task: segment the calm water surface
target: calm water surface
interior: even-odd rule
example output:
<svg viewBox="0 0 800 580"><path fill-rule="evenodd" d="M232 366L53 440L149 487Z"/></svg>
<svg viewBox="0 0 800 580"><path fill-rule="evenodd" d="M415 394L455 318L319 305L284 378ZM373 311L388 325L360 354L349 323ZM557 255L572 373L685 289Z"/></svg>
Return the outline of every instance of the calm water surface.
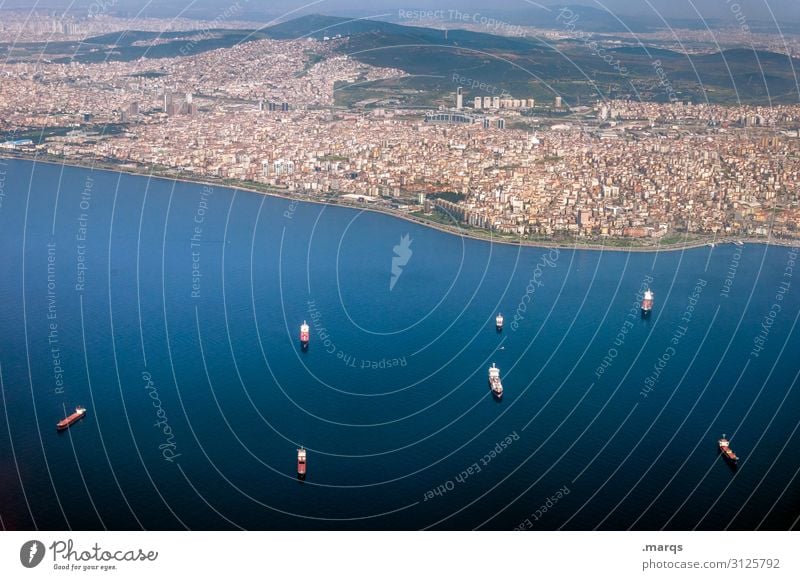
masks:
<svg viewBox="0 0 800 580"><path fill-rule="evenodd" d="M800 509L798 410L800 282L789 248L727 245L655 254L521 248L461 238L381 214L284 200L223 188L21 161L0 163L0 367L2 378L0 516L5 529L515 529L786 529L797 526ZM494 361L501 369L506 394L500 403L491 398L486 370ZM89 408L85 419L59 435L54 424L78 404ZM717 453L716 441L724 432L742 460L735 471ZM656 292L652 317L643 320L634 306L647 285ZM309 449L308 479L296 478L296 448ZM305 319L311 324L311 346L305 353L298 346L298 327ZM498 310L507 318L502 334L493 327Z"/></svg>

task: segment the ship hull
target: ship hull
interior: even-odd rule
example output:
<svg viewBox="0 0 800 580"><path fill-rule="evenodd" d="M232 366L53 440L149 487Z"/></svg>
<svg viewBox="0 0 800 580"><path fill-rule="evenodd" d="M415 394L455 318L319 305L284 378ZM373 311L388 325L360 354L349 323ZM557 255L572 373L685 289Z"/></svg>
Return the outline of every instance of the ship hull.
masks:
<svg viewBox="0 0 800 580"><path fill-rule="evenodd" d="M297 476L299 480L304 480L306 476L307 463L307 459L306 450L302 448L298 450L297 465Z"/></svg>
<svg viewBox="0 0 800 580"><path fill-rule="evenodd" d="M733 452L727 444L718 443L718 450L722 456L725 461L731 468L736 469L738 466L739 457Z"/></svg>
<svg viewBox="0 0 800 580"><path fill-rule="evenodd" d="M503 391L498 389L495 389L492 383L491 378L488 382L490 390L493 396L497 401L501 400L503 395Z"/></svg>
<svg viewBox="0 0 800 580"><path fill-rule="evenodd" d="M488 383L491 391L496 400L501 400L503 393L503 387L499 376L500 370L493 364L489 371Z"/></svg>
<svg viewBox="0 0 800 580"><path fill-rule="evenodd" d="M56 427L58 431L64 431L74 424L79 421L85 416L85 412L80 413L76 412L62 420L57 423Z"/></svg>
<svg viewBox="0 0 800 580"><path fill-rule="evenodd" d="M654 302L654 294L649 288L644 294L643 298L641 302L641 309L642 317L646 317L650 315Z"/></svg>

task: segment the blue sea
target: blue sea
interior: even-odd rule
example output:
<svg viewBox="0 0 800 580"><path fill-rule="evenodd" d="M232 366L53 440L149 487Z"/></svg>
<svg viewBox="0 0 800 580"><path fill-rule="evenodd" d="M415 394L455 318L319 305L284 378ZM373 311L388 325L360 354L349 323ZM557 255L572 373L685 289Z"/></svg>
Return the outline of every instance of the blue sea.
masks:
<svg viewBox="0 0 800 580"><path fill-rule="evenodd" d="M736 530L797 528L800 515L800 358L800 271L792 248L757 244L708 246L684 251L626 252L521 247L461 237L383 214L358 209L297 202L233 189L26 161L0 160L0 522L6 530L358 529L555 530ZM492 398L486 375L492 362L499 366L505 391L501 402ZM79 404L88 409L86 417L61 434L54 425ZM735 469L719 455L717 441L725 433L740 461ZM656 293L653 313L643 319L637 305L648 286ZM300 445L308 450L308 478L298 481L295 458ZM310 347L300 349L298 328L305 319L311 327ZM502 333L494 328L498 311L506 317Z"/></svg>

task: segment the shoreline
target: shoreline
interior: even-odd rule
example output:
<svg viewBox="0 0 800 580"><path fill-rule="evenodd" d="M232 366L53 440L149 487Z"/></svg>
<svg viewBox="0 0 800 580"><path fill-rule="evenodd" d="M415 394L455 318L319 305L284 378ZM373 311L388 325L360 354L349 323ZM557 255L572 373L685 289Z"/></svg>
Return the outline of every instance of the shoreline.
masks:
<svg viewBox="0 0 800 580"><path fill-rule="evenodd" d="M50 159L40 159L36 156L10 154L5 151L0 151L0 159L27 161L34 164L41 163L101 171L115 172L124 174L213 187L220 187L283 199L293 202L309 203L334 207L340 207L383 214L400 219L462 238L494 244L503 244L511 246L566 250L609 251L653 253L688 250L714 245L730 244L738 242L745 244L760 244L784 247L795 247L800 245L800 239L794 240L740 237L710 238L662 245L658 243L651 246L638 246L606 245L595 243L569 243L552 241L514 240L493 237L490 231L486 229L487 235L473 234L456 225L450 226L393 209L342 202L334 202L316 199L306 196L276 191L263 191L255 188L227 184L216 181L206 181L203 176L183 177L161 175L148 170L145 166L127 167L113 167L114 163L73 160L58 161Z"/></svg>

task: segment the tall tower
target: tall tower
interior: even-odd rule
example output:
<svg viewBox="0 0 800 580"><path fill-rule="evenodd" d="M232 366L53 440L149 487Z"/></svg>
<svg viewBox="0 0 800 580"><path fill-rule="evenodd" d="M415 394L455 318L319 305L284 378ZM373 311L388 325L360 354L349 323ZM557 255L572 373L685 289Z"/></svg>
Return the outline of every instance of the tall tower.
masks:
<svg viewBox="0 0 800 580"><path fill-rule="evenodd" d="M463 107L463 98L462 87L458 87L456 91L456 109L461 110Z"/></svg>

